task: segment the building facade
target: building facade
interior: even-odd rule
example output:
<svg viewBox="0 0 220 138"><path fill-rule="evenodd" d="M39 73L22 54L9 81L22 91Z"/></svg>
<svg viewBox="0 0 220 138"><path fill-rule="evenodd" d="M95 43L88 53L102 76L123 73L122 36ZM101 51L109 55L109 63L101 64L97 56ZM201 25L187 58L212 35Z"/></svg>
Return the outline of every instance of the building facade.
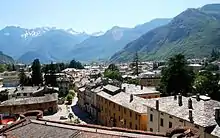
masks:
<svg viewBox="0 0 220 138"><path fill-rule="evenodd" d="M112 95L105 91L105 89L102 91L97 93L97 105L99 110L98 115L98 122L102 125L113 127L119 127L132 129L141 130L147 130L147 113L146 115L147 109L143 105L144 99L124 92L119 91Z"/></svg>
<svg viewBox="0 0 220 138"><path fill-rule="evenodd" d="M166 97L148 100L147 104L145 105L149 108L147 108L148 118L148 126L147 130L155 133L156 132L161 132L165 133L169 129L175 128L178 127L186 127L194 129L198 131L200 135L200 138L212 138L219 137L220 135L214 135L214 129L220 125L217 123L220 118L220 103L216 101L208 99L208 98L201 99L191 98L180 96L174 97L176 96L169 96L171 97Z"/></svg>
<svg viewBox="0 0 220 138"><path fill-rule="evenodd" d="M139 97L146 99L156 98L160 97L160 92L155 90L157 89L154 87L147 87L142 85L138 85L130 84L123 83L121 86L122 89L125 93L132 94Z"/></svg>
<svg viewBox="0 0 220 138"><path fill-rule="evenodd" d="M147 86L153 86L154 87L159 86L160 82L160 79L162 78L158 77L142 77L144 78L140 78L140 85Z"/></svg>
<svg viewBox="0 0 220 138"><path fill-rule="evenodd" d="M58 94L56 93L52 93L54 94L48 94L44 96L38 97L21 98L17 99L13 99L7 100L3 102L1 102L0 107L0 112L3 113L8 113L13 114L22 113L31 110L40 110L46 113L52 113L57 112L58 108L58 103L57 105L58 99Z"/></svg>
<svg viewBox="0 0 220 138"><path fill-rule="evenodd" d="M0 73L0 78L3 78L3 86L6 87L15 87L19 85L19 80L20 82L19 76L19 72L13 71L9 72L5 71L7 72Z"/></svg>

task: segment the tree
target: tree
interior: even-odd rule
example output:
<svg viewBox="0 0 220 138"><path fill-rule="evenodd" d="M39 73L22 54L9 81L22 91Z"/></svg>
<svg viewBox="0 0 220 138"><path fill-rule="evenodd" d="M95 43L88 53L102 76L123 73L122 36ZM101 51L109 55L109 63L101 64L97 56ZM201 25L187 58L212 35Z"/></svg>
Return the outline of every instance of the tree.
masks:
<svg viewBox="0 0 220 138"><path fill-rule="evenodd" d="M220 92L219 94L219 88L220 88L218 84L220 78L219 74L213 74L212 72L208 71L201 71L203 72L199 72L196 76L194 83L195 91L197 93L199 93L203 95L208 94L211 98L216 100L220 100L219 96Z"/></svg>
<svg viewBox="0 0 220 138"><path fill-rule="evenodd" d="M82 69L84 69L84 66L78 61L72 60L69 65L69 68Z"/></svg>
<svg viewBox="0 0 220 138"><path fill-rule="evenodd" d="M114 64L110 64L107 69L106 69L104 73L104 77L112 79L115 79L121 81L122 80L122 76L120 72L119 71L118 67Z"/></svg>
<svg viewBox="0 0 220 138"><path fill-rule="evenodd" d="M72 102L73 96L70 94L68 94L66 98L66 99L68 102L68 104L71 104Z"/></svg>
<svg viewBox="0 0 220 138"><path fill-rule="evenodd" d="M0 73L4 72L5 70L6 72L6 66L4 64L0 64Z"/></svg>
<svg viewBox="0 0 220 138"><path fill-rule="evenodd" d="M211 63L209 64L207 64L204 69L208 71L218 71L219 70L219 66Z"/></svg>
<svg viewBox="0 0 220 138"><path fill-rule="evenodd" d="M212 49L211 56L211 62L216 60L219 59L220 53L218 49Z"/></svg>
<svg viewBox="0 0 220 138"><path fill-rule="evenodd" d="M134 70L133 74L137 76L138 76L140 72L139 71L139 59L137 51L135 54L133 63L131 65Z"/></svg>
<svg viewBox="0 0 220 138"><path fill-rule="evenodd" d="M177 54L169 59L168 64L168 66L162 70L162 75L160 89L161 90L163 95L169 95L181 93L182 95L186 96L187 94L188 93L192 91L192 85L194 77L193 71L189 69L187 65L187 61L185 59L184 55L180 54Z"/></svg>
<svg viewBox="0 0 220 138"><path fill-rule="evenodd" d="M118 67L114 64L110 64L108 67L108 70L113 71L119 71Z"/></svg>
<svg viewBox="0 0 220 138"><path fill-rule="evenodd" d="M27 77L24 71L25 70L21 70L19 76L20 83L23 87L27 82Z"/></svg>
<svg viewBox="0 0 220 138"><path fill-rule="evenodd" d="M69 113L68 117L70 120L71 122L73 117L74 119L74 115L71 113Z"/></svg>
<svg viewBox="0 0 220 138"><path fill-rule="evenodd" d="M16 71L15 65L13 63L12 66L12 71Z"/></svg>
<svg viewBox="0 0 220 138"><path fill-rule="evenodd" d="M31 69L32 67L32 82L34 85L38 85L43 83L43 81L41 69L41 65L39 59L35 59L33 62Z"/></svg>

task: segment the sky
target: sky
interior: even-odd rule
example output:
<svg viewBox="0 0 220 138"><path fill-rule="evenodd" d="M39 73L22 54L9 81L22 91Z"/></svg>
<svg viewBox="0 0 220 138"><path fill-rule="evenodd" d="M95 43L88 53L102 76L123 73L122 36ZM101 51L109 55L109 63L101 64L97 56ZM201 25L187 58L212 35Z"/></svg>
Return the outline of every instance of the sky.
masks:
<svg viewBox="0 0 220 138"><path fill-rule="evenodd" d="M10 25L19 26L24 28L49 27L55 27L65 29L71 28L76 31L81 32L93 33L94 32L105 31L112 28L113 26L128 27L133 27L139 24L142 24L156 18L170 18L174 17L180 13L188 8L198 8L206 4L215 3L220 3L220 0L0 0L0 28L4 28L6 26L12 26Z"/></svg>

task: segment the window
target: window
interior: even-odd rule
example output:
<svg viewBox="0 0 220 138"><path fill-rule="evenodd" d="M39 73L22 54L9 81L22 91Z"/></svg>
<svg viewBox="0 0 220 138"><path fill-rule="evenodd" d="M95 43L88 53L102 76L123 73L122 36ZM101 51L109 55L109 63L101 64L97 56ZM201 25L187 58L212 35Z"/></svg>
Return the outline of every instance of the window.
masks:
<svg viewBox="0 0 220 138"><path fill-rule="evenodd" d="M163 119L161 117L160 122L160 126L164 127L162 126L164 126L163 123Z"/></svg>
<svg viewBox="0 0 220 138"><path fill-rule="evenodd" d="M105 113L107 113L107 108L105 108Z"/></svg>
<svg viewBox="0 0 220 138"><path fill-rule="evenodd" d="M163 113L160 114L163 115Z"/></svg>
<svg viewBox="0 0 220 138"><path fill-rule="evenodd" d="M132 122L130 122L130 129L132 129Z"/></svg>
<svg viewBox="0 0 220 138"><path fill-rule="evenodd" d="M135 127L136 131L138 129L136 124Z"/></svg>
<svg viewBox="0 0 220 138"><path fill-rule="evenodd" d="M27 93L23 93L23 96L27 96Z"/></svg>
<svg viewBox="0 0 220 138"><path fill-rule="evenodd" d="M130 110L130 117L132 117L132 112Z"/></svg>
<svg viewBox="0 0 220 138"><path fill-rule="evenodd" d="M105 98L105 103L106 105L107 101Z"/></svg>
<svg viewBox="0 0 220 138"><path fill-rule="evenodd" d="M17 96L20 96L22 94L18 93L17 92Z"/></svg>
<svg viewBox="0 0 220 138"><path fill-rule="evenodd" d="M180 119L179 122L183 122L184 121Z"/></svg>
<svg viewBox="0 0 220 138"><path fill-rule="evenodd" d="M172 128L172 122L169 122L169 128Z"/></svg>
<svg viewBox="0 0 220 138"><path fill-rule="evenodd" d="M153 128L150 128L150 131L153 132Z"/></svg>
<svg viewBox="0 0 220 138"><path fill-rule="evenodd" d="M120 116L119 117L119 121L121 121Z"/></svg>
<svg viewBox="0 0 220 138"><path fill-rule="evenodd" d="M126 115L126 108L124 108L124 112Z"/></svg>
<svg viewBox="0 0 220 138"><path fill-rule="evenodd" d="M168 117L172 119L174 117L170 116Z"/></svg>
<svg viewBox="0 0 220 138"><path fill-rule="evenodd" d="M152 107L150 110L153 111Z"/></svg>
<svg viewBox="0 0 220 138"><path fill-rule="evenodd" d="M150 121L153 122L153 114L150 114Z"/></svg>
<svg viewBox="0 0 220 138"><path fill-rule="evenodd" d="M124 119L124 124L126 127L126 119Z"/></svg>
<svg viewBox="0 0 220 138"><path fill-rule="evenodd" d="M138 116L139 115L135 114L135 118L137 121Z"/></svg>

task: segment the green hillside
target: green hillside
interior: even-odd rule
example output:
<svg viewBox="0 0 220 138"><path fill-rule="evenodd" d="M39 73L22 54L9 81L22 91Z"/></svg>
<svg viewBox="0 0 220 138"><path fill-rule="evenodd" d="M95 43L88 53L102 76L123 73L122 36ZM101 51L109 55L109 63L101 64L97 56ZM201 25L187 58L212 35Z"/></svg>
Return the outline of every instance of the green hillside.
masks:
<svg viewBox="0 0 220 138"><path fill-rule="evenodd" d="M136 51L138 52L142 60L152 60L165 59L175 54L180 53L184 54L187 57L192 58L196 58L205 57L209 56L213 48L220 48L220 4L210 4L212 5L207 5L199 9L188 9L177 16L168 24L164 26L160 27L148 32L137 39L126 45L122 50L111 57L111 62L121 62L131 60L133 59L133 56Z"/></svg>

